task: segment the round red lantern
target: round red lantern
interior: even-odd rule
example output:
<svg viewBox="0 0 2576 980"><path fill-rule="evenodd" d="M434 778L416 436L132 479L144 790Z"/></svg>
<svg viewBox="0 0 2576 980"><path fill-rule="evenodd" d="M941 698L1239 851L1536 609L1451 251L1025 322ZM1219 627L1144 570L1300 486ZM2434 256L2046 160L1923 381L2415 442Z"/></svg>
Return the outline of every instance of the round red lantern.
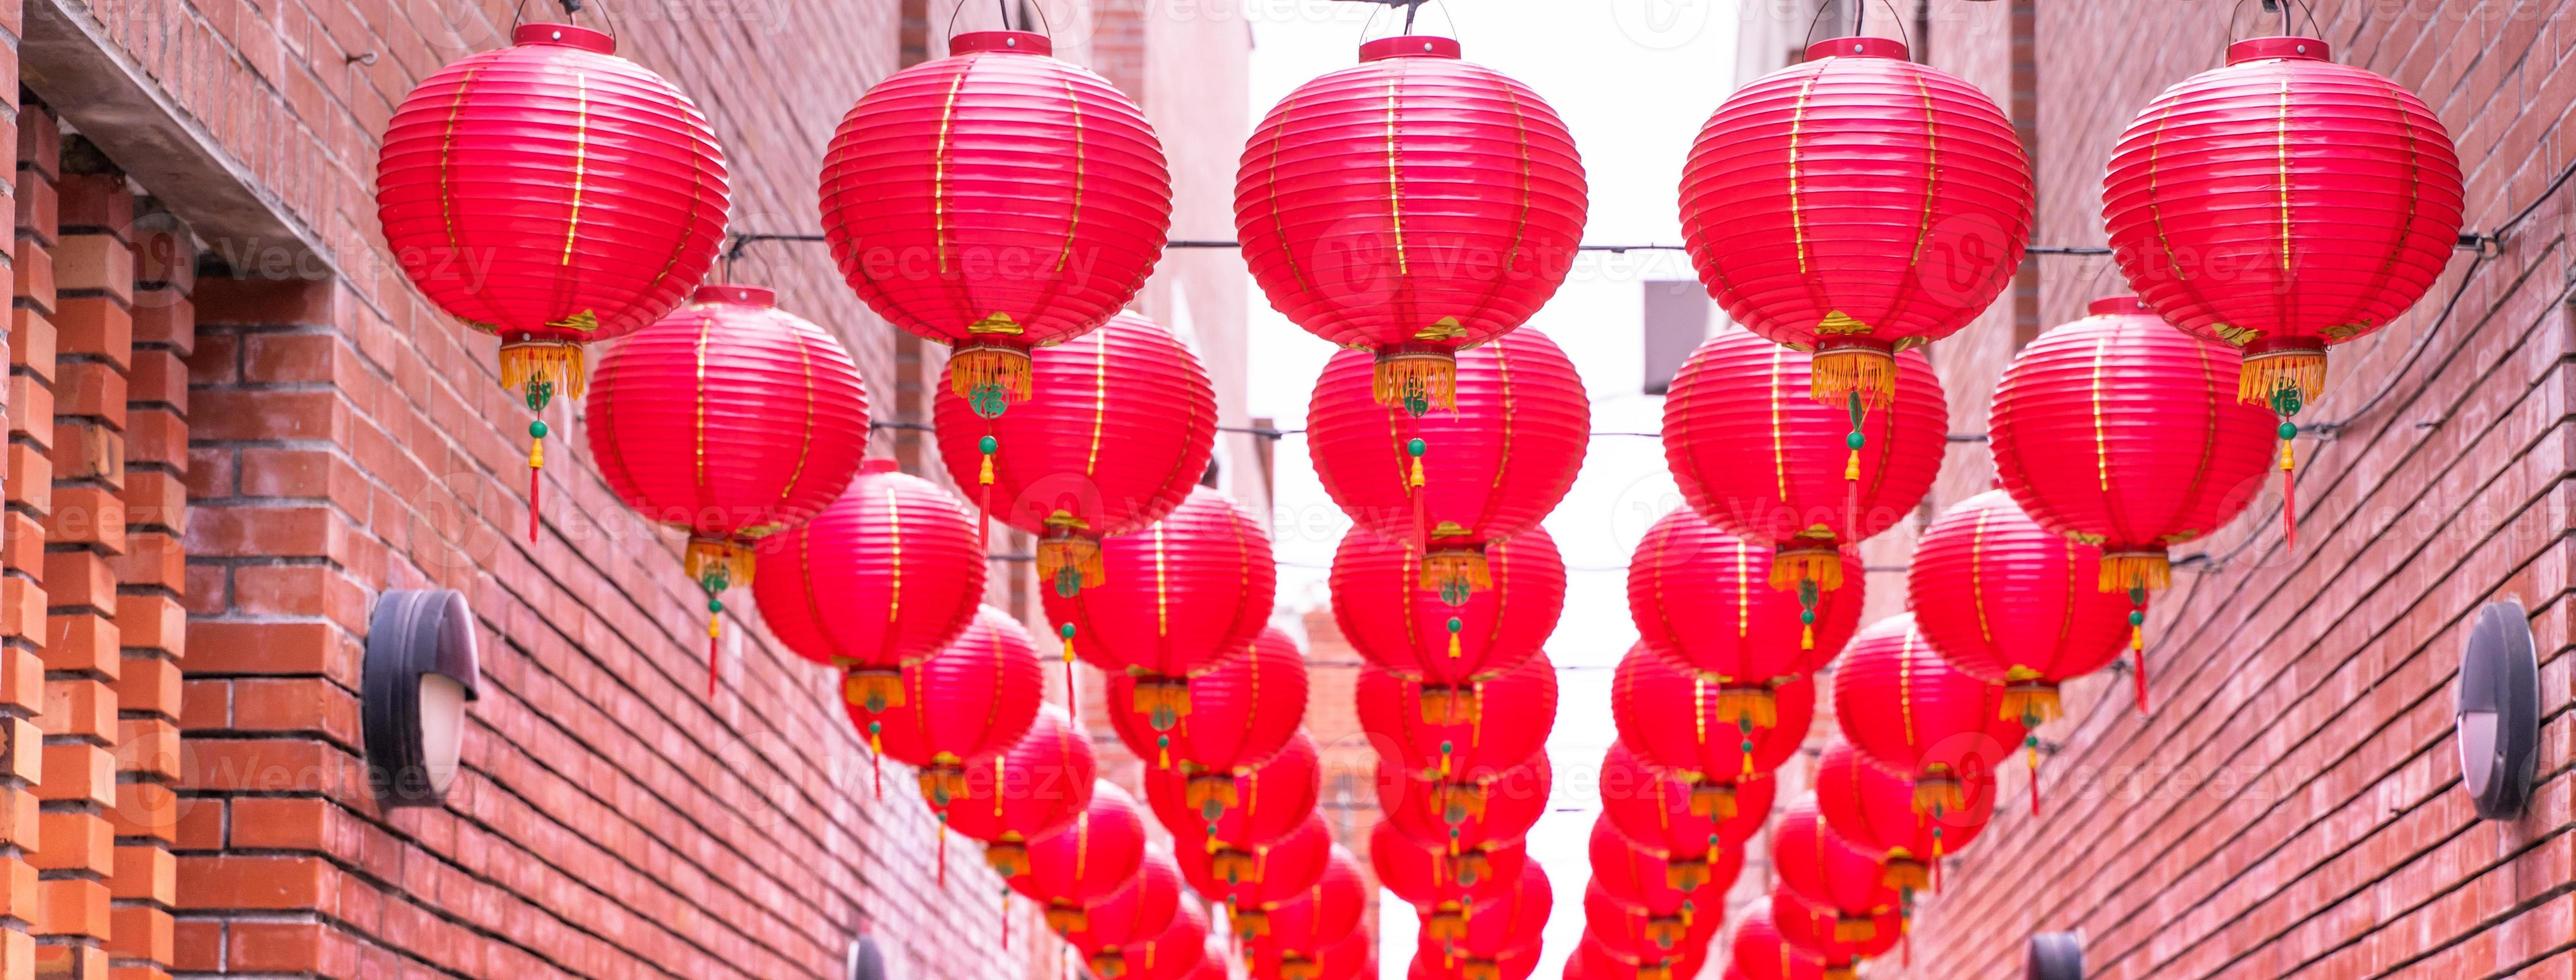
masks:
<svg viewBox="0 0 2576 980"><path fill-rule="evenodd" d="M1228 905L1238 934L1247 937L1267 934L1266 912L1271 907L1307 894L1327 871L1334 845L1330 828L1311 809L1292 830L1272 841L1256 844L1238 844L1193 833L1185 828L1175 832L1175 850L1183 876L1202 897Z"/></svg>
<svg viewBox="0 0 2576 980"><path fill-rule="evenodd" d="M2266 37L2232 43L2224 66L2199 73L2166 89L2140 112L2119 139L2103 179L2103 215L2115 256L2128 282L2161 317L2189 332L2245 350L2238 398L2289 416L2324 389L2327 348L2383 328L2419 300L2444 269L2463 223L2464 186L2456 149L2441 120L2412 91L2365 69L2335 64L2325 41L2306 37Z"/></svg>
<svg viewBox="0 0 2576 980"><path fill-rule="evenodd" d="M1213 388L1202 362L1186 343L1164 328L1133 314L1120 314L1082 337L1022 354L1042 393L1022 399L1017 411L999 416L998 405L949 390L934 397L933 422L943 461L958 487L971 487L984 514L1039 537L1035 562L1040 579L1064 596L1106 581L1101 539L1140 530L1180 506L1202 475L1212 454L1216 420Z"/></svg>
<svg viewBox="0 0 2576 980"><path fill-rule="evenodd" d="M1422 778L1439 779L1461 772L1498 770L1516 765L1543 751L1557 711L1558 684L1554 664L1543 654L1530 657L1491 680L1473 682L1464 698L1450 696L1453 689L1428 687L1373 666L1363 667L1356 685L1355 702L1357 720L1378 751L1382 764L1397 765Z"/></svg>
<svg viewBox="0 0 2576 980"><path fill-rule="evenodd" d="M1318 477L1332 500L1360 526L1390 540L1410 541L1424 552L1419 582L1456 606L1471 592L1492 587L1486 546L1533 528L1570 490L1588 445L1589 400L1569 358L1543 334L1525 329L1456 355L1455 409L1417 416L1372 397L1367 353L1348 349L1335 355L1318 381L1308 408L1307 445Z"/></svg>
<svg viewBox="0 0 2576 980"><path fill-rule="evenodd" d="M1043 697L1043 677L1033 642L1017 621L987 605L979 609L970 625L940 653L898 669L902 698L888 705L853 674L845 685L846 710L853 724L866 736L873 754L911 766L960 773L964 767L1010 747L1032 726Z"/></svg>
<svg viewBox="0 0 2576 980"><path fill-rule="evenodd" d="M1509 890L1494 901L1482 903L1452 919L1439 912L1422 917L1420 950L1438 950L1452 958L1490 962L1536 954L1553 907L1553 890L1547 875L1537 861L1524 861L1519 878Z"/></svg>
<svg viewBox="0 0 2576 980"><path fill-rule="evenodd" d="M1319 949L1307 950L1291 948L1276 942L1253 943L1246 947L1246 967L1252 980L1373 980L1377 975L1374 938L1364 930L1355 928ZM1221 968L1204 980L1222 980L1226 975Z"/></svg>
<svg viewBox="0 0 2576 980"><path fill-rule="evenodd" d="M1912 614L1898 614L1861 629L1845 652L1833 676L1833 708L1845 739L1870 759L1912 780L1915 806L1935 815L1969 809L1975 797L1993 792L1992 768L2020 744L2026 732L2018 718L2000 713L2004 688L1959 671L1936 653L1916 628Z"/></svg>
<svg viewBox="0 0 2576 980"><path fill-rule="evenodd" d="M1066 911L1051 903L1046 915L1049 927L1078 948L1089 950L1121 948L1154 939L1170 924L1183 900L1181 876L1170 854L1159 851L1144 854L1121 886Z"/></svg>
<svg viewBox="0 0 2576 980"><path fill-rule="evenodd" d="M1378 883L1424 913L1444 908L1454 912L1498 897L1519 879L1520 865L1527 859L1523 843L1517 840L1485 842L1451 854L1444 844L1423 844L1410 837L1392 822L1382 820L1372 827L1369 842L1369 859Z"/></svg>
<svg viewBox="0 0 2576 980"><path fill-rule="evenodd" d="M2099 590L2101 551L2050 531L2032 519L2002 490L1991 490L1963 500L1934 521L1919 538L1909 569L1909 598L1920 632L1954 667L1981 679L2008 685L2001 710L2034 725L2060 716L2058 685L2108 666L2138 633L2122 597Z"/></svg>
<svg viewBox="0 0 2576 980"><path fill-rule="evenodd" d="M1321 765L1315 742L1301 730L1270 760L1229 773L1193 775L1176 770L1150 769L1143 775L1148 803L1161 823L1176 833L1203 832L1204 836L1230 847L1246 848L1275 841L1299 827L1312 813L1321 791Z"/></svg>
<svg viewBox="0 0 2576 980"><path fill-rule="evenodd" d="M952 641L974 616L984 590L986 565L970 515L953 497L924 480L898 472L893 460L868 460L843 493L811 521L766 537L756 550L753 589L765 624L789 649L809 660L852 669L849 693L853 702L891 707L903 704L907 689L897 668L932 655Z"/></svg>
<svg viewBox="0 0 2576 980"><path fill-rule="evenodd" d="M1776 548L1768 579L1774 587L1806 594L1842 588L1847 559L1838 552L1892 527L1910 515L1937 475L1946 447L1947 403L1929 362L1918 350L1893 355L1891 409L1866 414L1806 398L1811 355L1766 342L1745 330L1729 327L1702 344L1677 373L1665 403L1662 428L1667 462L1688 504L1710 522L1737 536Z"/></svg>
<svg viewBox="0 0 2576 980"><path fill-rule="evenodd" d="M1847 742L1837 739L1825 749L1813 779L1818 812L1832 832L1863 851L1879 851L1884 883L1908 896L1927 888L1938 888L1942 860L1973 842L1993 817L1994 793L1973 794L1964 808L1933 813L1915 808L1912 780L1869 760Z"/></svg>
<svg viewBox="0 0 2576 980"><path fill-rule="evenodd" d="M686 96L659 76L614 54L614 39L604 32L565 24L517 25L511 47L469 55L431 74L405 96L387 123L376 173L378 214L388 250L413 286L450 316L500 339L500 382L541 415L555 395L582 398L586 381L580 345L633 333L672 309L707 273L723 240L730 203L724 157L705 118ZM531 423L531 538L535 531L535 476L547 427L540 418Z"/></svg>
<svg viewBox="0 0 2576 980"><path fill-rule="evenodd" d="M1308 81L1270 111L1248 140L1237 176L1236 227L1246 262L1272 305L1304 329L1339 346L1371 351L1377 402L1407 405L1415 415L1456 402L1456 352L1502 337L1528 320L1562 284L1579 245L1588 202L1584 174L1570 133L1552 109L1527 86L1463 59L1456 39L1397 35L1362 45L1361 64Z"/></svg>
<svg viewBox="0 0 2576 980"><path fill-rule="evenodd" d="M1152 759L1159 770L1178 764L1187 774L1226 774L1261 763L1277 753L1299 729L1308 700L1308 678L1301 648L1284 632L1274 627L1262 629L1251 643L1198 674L1176 681L1161 675L1111 672L1106 695L1112 725L1125 745L1141 759ZM1170 711L1169 684L1184 683L1191 713L1158 718L1155 710ZM1122 588L1115 585L1085 593L1083 599Z"/></svg>
<svg viewBox="0 0 2576 980"><path fill-rule="evenodd" d="M1359 929L1367 903L1367 887L1353 857L1338 845L1330 845L1329 858L1307 887L1255 907L1236 901L1230 914L1237 934L1255 945L1310 954L1320 953Z"/></svg>
<svg viewBox="0 0 2576 980"><path fill-rule="evenodd" d="M1746 980L1822 980L1829 974L1820 958L1787 942L1773 916L1772 903L1765 898L1737 911L1735 931L1729 943L1731 969L1742 973ZM1846 966L1833 973L1837 980L1850 980L1851 972Z"/></svg>
<svg viewBox="0 0 2576 980"><path fill-rule="evenodd" d="M1690 787L1692 810L1702 813L1731 813L1730 782L1771 773L1797 752L1812 723L1816 685L1805 677L1792 678L1767 689L1769 725L1761 726L1748 698L1729 703L1725 689L1641 645L1632 648L1616 668L1610 693L1613 719L1620 741L1652 765L1671 773Z"/></svg>
<svg viewBox="0 0 2576 980"><path fill-rule="evenodd" d="M1599 778L1599 795L1605 816L1622 836L1645 851L1663 856L1673 867L1667 881L1675 888L1692 892L1711 877L1715 851L1738 847L1761 828L1770 811L1776 789L1776 781L1762 775L1725 784L1725 793L1694 793L1694 787L1675 776L1656 771L1623 743L1614 742L1603 762Z"/></svg>
<svg viewBox="0 0 2576 980"><path fill-rule="evenodd" d="M2010 281L2028 240L2034 208L2033 180L2014 125L1979 87L1910 57L1904 44L1883 38L1845 37L1809 45L1805 62L1767 74L1739 89L1704 123L1683 175L1680 207L1686 242L1700 277L1734 321L1777 343L1818 353L1812 397L1831 406L1881 407L1901 398L1894 354L1948 336L1975 319Z"/></svg>
<svg viewBox="0 0 2576 980"><path fill-rule="evenodd" d="M2129 593L2134 621L2143 623L2147 596L2169 585L2168 547L2218 530L2258 496L2275 432L2261 409L2228 398L2240 358L2235 349L2177 332L2130 296L2095 300L2090 315L2047 331L2022 349L1998 381L1991 422L1992 445L2001 485L2032 520L2103 551L2096 583L2101 591ZM2137 683L2143 710L2145 678Z"/></svg>
<svg viewBox="0 0 2576 980"><path fill-rule="evenodd" d="M1540 951L1534 946L1491 959L1444 956L1430 950L1419 948L1406 972L1406 980L1528 980L1535 975L1540 963Z"/></svg>
<svg viewBox="0 0 2576 980"><path fill-rule="evenodd" d="M1691 980L1701 973L1707 954L1704 948L1684 947L1665 957L1638 958L1587 939L1577 947L1568 962L1568 976L1588 980Z"/></svg>
<svg viewBox="0 0 2576 980"><path fill-rule="evenodd" d="M1523 839L1547 811L1552 787L1552 766L1543 752L1516 765L1499 769L1456 770L1446 779L1427 779L1381 767L1376 780L1379 805L1386 818L1416 842L1462 854L1486 844Z"/></svg>
<svg viewBox="0 0 2576 980"><path fill-rule="evenodd" d="M769 289L735 285L700 286L692 302L633 334L601 358L593 380L598 390L588 412L588 443L609 486L623 503L649 519L687 532L685 570L708 595L709 693L715 685L723 590L734 584L748 584L754 571L753 546L759 539L809 520L837 497L857 472L867 444L868 403L856 366L836 338L808 321L776 309Z"/></svg>
<svg viewBox="0 0 2576 980"><path fill-rule="evenodd" d="M1276 568L1265 524L1220 491L1201 486L1190 489L1180 506L1146 528L1100 543L1097 557L1111 584L1068 594L1042 589L1042 602L1069 655L1078 654L1103 671L1129 675L1125 688L1112 692L1117 710L1139 714L1150 730L1168 733L1192 713L1191 676L1253 646L1273 608ZM1220 726L1240 721L1219 716Z"/></svg>
<svg viewBox="0 0 2576 980"><path fill-rule="evenodd" d="M946 831L953 830L987 845L988 859L996 864L1025 865L1025 844L1065 829L1087 810L1095 778L1095 760L1087 738L1072 728L1063 712L1051 706L1042 709L1028 732L1009 749L960 770L924 769L918 775L922 794L941 822L940 842L944 854ZM992 857L996 847L1006 856ZM1007 856L1017 848L1018 857Z"/></svg>
<svg viewBox="0 0 2576 980"><path fill-rule="evenodd" d="M951 347L949 391L991 417L1024 400L1056 380L1033 368L1031 351L1072 339L1101 325L1137 294L1163 250L1171 212L1171 178L1157 137L1141 108L1097 74L1052 57L1051 41L1038 34L993 30L949 38L950 56L906 68L876 83L844 116L826 154L820 183L823 236L847 281L872 310L901 329Z"/></svg>
<svg viewBox="0 0 2576 980"><path fill-rule="evenodd" d="M1904 908L1905 896L1890 883L1881 862L1884 853L1839 836L1824 824L1813 793L1795 800L1771 829L1770 846L1773 867L1781 887L1794 892L1814 907L1831 911L1839 918L1833 929L1837 939L1861 943L1875 938L1875 920L1881 913Z"/></svg>
<svg viewBox="0 0 2576 980"><path fill-rule="evenodd" d="M1163 929L1143 940L1112 947L1075 945L1094 974L1107 980L1181 980L1197 971L1207 955L1209 925L1206 915L1195 902L1181 901Z"/></svg>
<svg viewBox="0 0 2576 980"><path fill-rule="evenodd" d="M1839 578L1845 587L1819 594L1812 609L1802 608L1798 597L1770 587L1773 549L1729 534L1688 508L1677 508L1660 519L1640 541L1629 564L1627 590L1630 613L1647 646L1716 684L1720 717L1749 718L1757 729L1772 726L1771 687L1815 672L1829 662L1856 629L1864 601L1864 578L1855 555L1839 553L1839 569L1826 578Z"/></svg>
<svg viewBox="0 0 2576 980"><path fill-rule="evenodd" d="M1891 908L1857 922L1848 920L1832 909L1810 903L1788 888L1777 888L1770 895L1771 914L1783 941L1815 957L1822 965L1822 976L1828 980L1852 980L1860 963L1890 951L1904 938L1907 924L1903 914Z"/></svg>
<svg viewBox="0 0 2576 980"><path fill-rule="evenodd" d="M1399 676L1445 690L1425 690L1429 699L1464 698L1459 710L1475 715L1475 682L1493 678L1539 652L1556 625L1564 604L1567 576L1553 539L1536 527L1506 541L1492 543L1484 549L1492 588L1480 588L1456 606L1444 602L1439 592L1420 588L1421 552L1410 546L1354 527L1339 543L1328 581L1335 622L1352 646L1369 662Z"/></svg>
<svg viewBox="0 0 2576 980"><path fill-rule="evenodd" d="M1686 922L1720 917L1723 897L1743 868L1744 856L1742 848L1720 848L1710 853L1704 867L1696 863L1686 867L1658 853L1639 847L1619 833L1606 817L1595 820L1587 850L1593 881L1621 905L1661 917L1677 917ZM1676 879L1695 882L1686 888L1675 885Z"/></svg>
<svg viewBox="0 0 2576 980"><path fill-rule="evenodd" d="M1583 901L1586 941L1596 943L1614 952L1643 959L1660 959L1675 956L1681 949L1702 947L1722 923L1722 912L1713 909L1706 915L1686 916L1676 912L1658 915L1629 905L1608 891L1597 877L1587 886Z"/></svg>
<svg viewBox="0 0 2576 980"><path fill-rule="evenodd" d="M1083 908L1132 884L1148 847L1143 815L1132 795L1105 779L1094 783L1090 801L1069 827L1030 841L1020 849L1017 868L1003 870L1007 886L1044 906L1049 925L1059 933L1084 929ZM988 848L988 861L997 852Z"/></svg>

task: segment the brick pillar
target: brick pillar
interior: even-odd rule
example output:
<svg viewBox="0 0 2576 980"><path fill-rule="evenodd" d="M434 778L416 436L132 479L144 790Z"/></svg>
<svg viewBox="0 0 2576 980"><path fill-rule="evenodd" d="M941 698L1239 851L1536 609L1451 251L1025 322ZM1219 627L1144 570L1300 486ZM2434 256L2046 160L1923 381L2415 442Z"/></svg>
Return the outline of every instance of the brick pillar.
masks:
<svg viewBox="0 0 2576 980"><path fill-rule="evenodd" d="M60 177L60 240L54 250L57 361L53 424L53 499L45 530L46 633L43 779L39 781L42 839L36 853L48 917L41 925L40 972L77 978L107 976L111 930L109 877L115 872L115 832L108 815L117 802L117 683L122 665L114 563L126 552L123 502L127 384L131 356L134 271L133 200L123 177L79 142L66 140Z"/></svg>
<svg viewBox="0 0 2576 980"><path fill-rule="evenodd" d="M35 781L41 774L42 738L35 720L43 705L40 625L46 600L41 583L44 511L50 498L51 470L43 448L51 442L51 382L54 371L50 248L57 235L57 201L53 181L59 134L51 116L32 104L10 114L15 229L8 252L13 281L4 516L0 522L0 649L0 878L6 881L0 896L0 976L20 980L34 976L33 929L41 919L37 873L31 860L39 840ZM18 4L0 0L0 7L13 14ZM15 66L14 43L2 54Z"/></svg>

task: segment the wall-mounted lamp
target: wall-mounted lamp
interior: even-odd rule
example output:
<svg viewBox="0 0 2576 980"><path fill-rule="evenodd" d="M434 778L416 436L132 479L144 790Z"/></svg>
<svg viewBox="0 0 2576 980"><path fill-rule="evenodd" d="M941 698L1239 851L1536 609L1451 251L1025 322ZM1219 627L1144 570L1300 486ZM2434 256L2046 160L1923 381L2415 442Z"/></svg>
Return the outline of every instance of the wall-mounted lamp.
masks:
<svg viewBox="0 0 2576 980"><path fill-rule="evenodd" d="M2035 933L2029 940L2025 964L2025 980L2080 980L2084 977L2083 946L2080 934L2072 932Z"/></svg>
<svg viewBox="0 0 2576 980"><path fill-rule="evenodd" d="M2520 819L2532 791L2540 732L2540 712L2534 640L2526 611L2517 601L2507 600L2485 604L2473 619L2460 667L2456 690L2455 731L2465 789L2471 794L2480 817L2502 821Z"/></svg>
<svg viewBox="0 0 2576 980"><path fill-rule="evenodd" d="M362 677L362 724L369 771L379 804L386 808L441 805L458 769L467 705L478 698L479 669L471 614L461 593L451 590L395 590L382 594L371 616Z"/></svg>

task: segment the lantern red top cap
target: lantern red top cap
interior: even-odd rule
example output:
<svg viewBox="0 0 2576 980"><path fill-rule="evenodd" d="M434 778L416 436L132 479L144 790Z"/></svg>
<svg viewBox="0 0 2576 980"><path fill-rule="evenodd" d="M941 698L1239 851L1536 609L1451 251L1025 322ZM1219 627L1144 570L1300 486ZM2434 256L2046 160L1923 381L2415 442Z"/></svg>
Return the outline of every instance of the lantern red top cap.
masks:
<svg viewBox="0 0 2576 980"><path fill-rule="evenodd" d="M2094 315L2138 314L2152 314L2152 310L2147 307L2140 298L2134 295L2123 294L2098 298L2089 302L2086 313Z"/></svg>
<svg viewBox="0 0 2576 980"><path fill-rule="evenodd" d="M1020 31L984 31L961 34L949 39L950 54L985 52L1022 53L1040 55L1052 55L1052 40L1043 34Z"/></svg>
<svg viewBox="0 0 2576 980"><path fill-rule="evenodd" d="M775 291L768 287L723 283L711 283L697 286L691 295L692 302L722 302L766 307L775 306Z"/></svg>
<svg viewBox="0 0 2576 980"><path fill-rule="evenodd" d="M615 47L614 37L604 31L575 25L558 23L528 23L519 25L513 30L513 42L517 45L551 44L572 47L603 54L613 54Z"/></svg>
<svg viewBox="0 0 2576 980"><path fill-rule="evenodd" d="M1417 57L1456 60L1462 58L1462 47L1456 38L1426 35L1399 35L1365 42L1360 49L1360 61L1371 62L1396 58Z"/></svg>
<svg viewBox="0 0 2576 980"><path fill-rule="evenodd" d="M1875 37L1840 37L1817 42L1806 47L1805 61L1816 61L1831 57L1866 57L1910 60L1910 53L1905 43L1894 39Z"/></svg>
<svg viewBox="0 0 2576 980"><path fill-rule="evenodd" d="M2231 43L2227 50L2226 64L2234 65L2252 61L2272 59L2326 61L2332 59L2329 44L2317 38L2297 36L2276 36L2242 40Z"/></svg>

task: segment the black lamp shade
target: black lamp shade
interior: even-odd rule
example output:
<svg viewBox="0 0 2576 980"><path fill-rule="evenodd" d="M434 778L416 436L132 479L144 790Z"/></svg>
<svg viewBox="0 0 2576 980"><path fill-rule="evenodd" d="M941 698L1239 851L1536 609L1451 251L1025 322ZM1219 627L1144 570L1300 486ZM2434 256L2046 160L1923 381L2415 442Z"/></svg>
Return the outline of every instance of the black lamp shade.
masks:
<svg viewBox="0 0 2576 980"><path fill-rule="evenodd" d="M380 807L442 805L455 770L465 704L478 698L479 670L472 619L463 595L453 590L394 590L382 594L371 616L362 679L362 723L369 773Z"/></svg>

